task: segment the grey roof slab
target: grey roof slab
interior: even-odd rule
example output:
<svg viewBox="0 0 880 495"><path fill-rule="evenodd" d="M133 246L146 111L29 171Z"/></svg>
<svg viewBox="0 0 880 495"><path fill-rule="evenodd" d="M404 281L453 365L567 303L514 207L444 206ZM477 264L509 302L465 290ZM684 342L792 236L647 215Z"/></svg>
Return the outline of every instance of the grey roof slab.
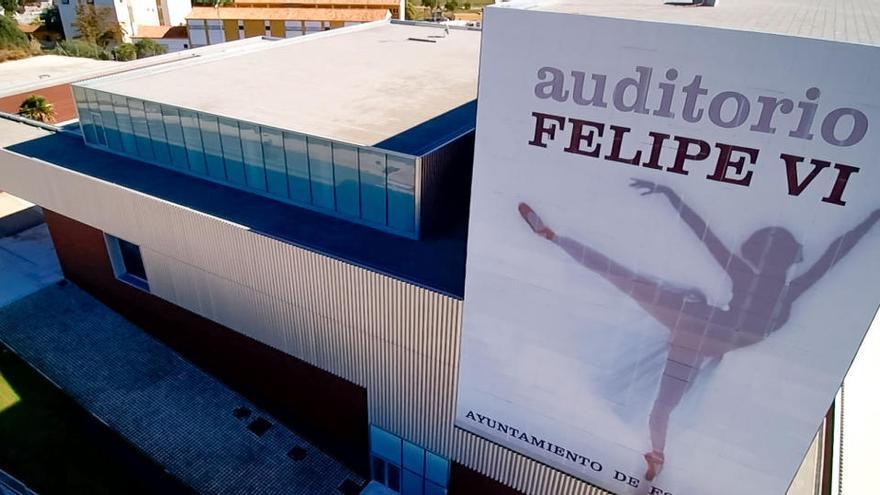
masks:
<svg viewBox="0 0 880 495"><path fill-rule="evenodd" d="M107 92L209 113L359 145L373 146L476 99L480 31L450 28L448 35L439 26L401 24L384 21L265 43L250 49L196 58L92 80L77 85Z"/></svg>
<svg viewBox="0 0 880 495"><path fill-rule="evenodd" d="M880 45L880 0L717 0L715 7L699 7L681 4L690 2L686 0L592 0L558 0L525 5L534 10L675 23L745 30L874 45Z"/></svg>

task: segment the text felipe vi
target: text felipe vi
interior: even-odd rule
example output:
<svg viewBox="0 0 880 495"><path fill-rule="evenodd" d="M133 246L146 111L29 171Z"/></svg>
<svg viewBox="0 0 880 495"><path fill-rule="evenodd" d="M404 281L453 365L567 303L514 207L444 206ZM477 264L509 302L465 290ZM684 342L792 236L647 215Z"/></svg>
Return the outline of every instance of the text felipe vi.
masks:
<svg viewBox="0 0 880 495"><path fill-rule="evenodd" d="M573 70L568 78L561 69L550 67L538 68L534 95L540 99L598 108L612 107L619 112L640 114L669 119L679 117L689 123L699 123L705 118L719 129L733 129L751 122L748 131L774 135L780 127L788 132L780 133L780 138L811 141L815 138L814 131L829 145L844 148L858 145L866 135L869 125L867 116L860 110L848 107L835 108L825 114L818 129L814 129L819 111L820 89L813 86L805 91L805 99L796 103L788 98L757 96L755 106L761 109L752 113L753 104L745 95L734 91L719 92L706 102L701 99L709 93L702 85L702 75L696 75L680 92L673 81L680 75L676 69L666 71L666 81L658 83L659 101L654 109L648 108L648 97L651 90L653 68L637 66L638 79L631 77L620 78L606 97L607 75L591 74L591 90L585 89L587 74ZM760 149L652 131L645 136L632 136L630 127L543 112L532 112L533 130L528 144L546 149L549 141L561 141L562 152L688 176L694 163L712 159L714 164L706 178L710 180L749 187L759 161ZM806 157L791 153L782 153L776 158L785 167L788 195L799 196L820 174L828 188L821 201L843 207L846 203L843 196L850 178L861 170L858 166L834 162L826 157ZM679 92L684 96L682 104L676 105ZM665 149L675 154L664 159ZM639 147L636 143L646 143L650 145Z"/></svg>

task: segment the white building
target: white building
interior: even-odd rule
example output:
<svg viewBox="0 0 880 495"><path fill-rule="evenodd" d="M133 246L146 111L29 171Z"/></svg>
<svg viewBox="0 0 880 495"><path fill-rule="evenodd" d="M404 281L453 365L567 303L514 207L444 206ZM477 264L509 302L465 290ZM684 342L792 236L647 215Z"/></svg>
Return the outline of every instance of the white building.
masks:
<svg viewBox="0 0 880 495"><path fill-rule="evenodd" d="M40 20L41 13L52 5L52 1L48 0L43 0L39 2L25 5L24 4L22 13L16 12L13 16L14 18L19 24L28 25ZM0 14L2 14L2 9L0 9Z"/></svg>
<svg viewBox="0 0 880 495"><path fill-rule="evenodd" d="M62 21L65 37L69 40L79 35L73 25L79 5L92 6L99 10L108 10L112 12L111 19L115 19L123 28L123 41L130 42L132 37L136 37L139 26L177 26L185 23L185 16L191 9L191 2L187 0L122 0L114 2L113 0L59 0L58 6Z"/></svg>

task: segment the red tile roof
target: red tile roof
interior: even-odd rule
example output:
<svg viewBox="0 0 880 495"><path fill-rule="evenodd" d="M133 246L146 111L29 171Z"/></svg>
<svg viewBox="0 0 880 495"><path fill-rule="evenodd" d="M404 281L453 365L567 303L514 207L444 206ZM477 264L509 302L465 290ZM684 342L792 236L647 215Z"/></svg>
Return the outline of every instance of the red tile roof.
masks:
<svg viewBox="0 0 880 495"><path fill-rule="evenodd" d="M170 26L164 25L158 26L142 25L138 25L132 38L143 39L188 39L187 30L185 26Z"/></svg>
<svg viewBox="0 0 880 495"><path fill-rule="evenodd" d="M70 84L62 84L38 89L15 95L12 95L0 98L0 111L13 114L17 113L22 102L28 97L35 94L45 97L48 101L54 105L56 116L56 121L61 122L77 118Z"/></svg>

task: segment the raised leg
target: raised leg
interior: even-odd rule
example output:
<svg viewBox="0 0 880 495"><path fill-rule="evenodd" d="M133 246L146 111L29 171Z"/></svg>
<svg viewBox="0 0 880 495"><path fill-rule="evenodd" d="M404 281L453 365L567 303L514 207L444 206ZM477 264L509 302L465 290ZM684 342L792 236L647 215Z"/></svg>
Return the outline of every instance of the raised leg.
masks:
<svg viewBox="0 0 880 495"><path fill-rule="evenodd" d="M522 217L535 233L549 240L553 241L555 237L555 232L544 224L541 219L527 203L520 203L518 206L518 211Z"/></svg>
<svg viewBox="0 0 880 495"><path fill-rule="evenodd" d="M648 467L645 476L648 481L652 480L661 472L665 458L665 453L668 425L671 413L679 404L699 371L701 356L695 351L672 343L669 354L661 379L660 387L649 418L649 427L652 451L644 455Z"/></svg>

